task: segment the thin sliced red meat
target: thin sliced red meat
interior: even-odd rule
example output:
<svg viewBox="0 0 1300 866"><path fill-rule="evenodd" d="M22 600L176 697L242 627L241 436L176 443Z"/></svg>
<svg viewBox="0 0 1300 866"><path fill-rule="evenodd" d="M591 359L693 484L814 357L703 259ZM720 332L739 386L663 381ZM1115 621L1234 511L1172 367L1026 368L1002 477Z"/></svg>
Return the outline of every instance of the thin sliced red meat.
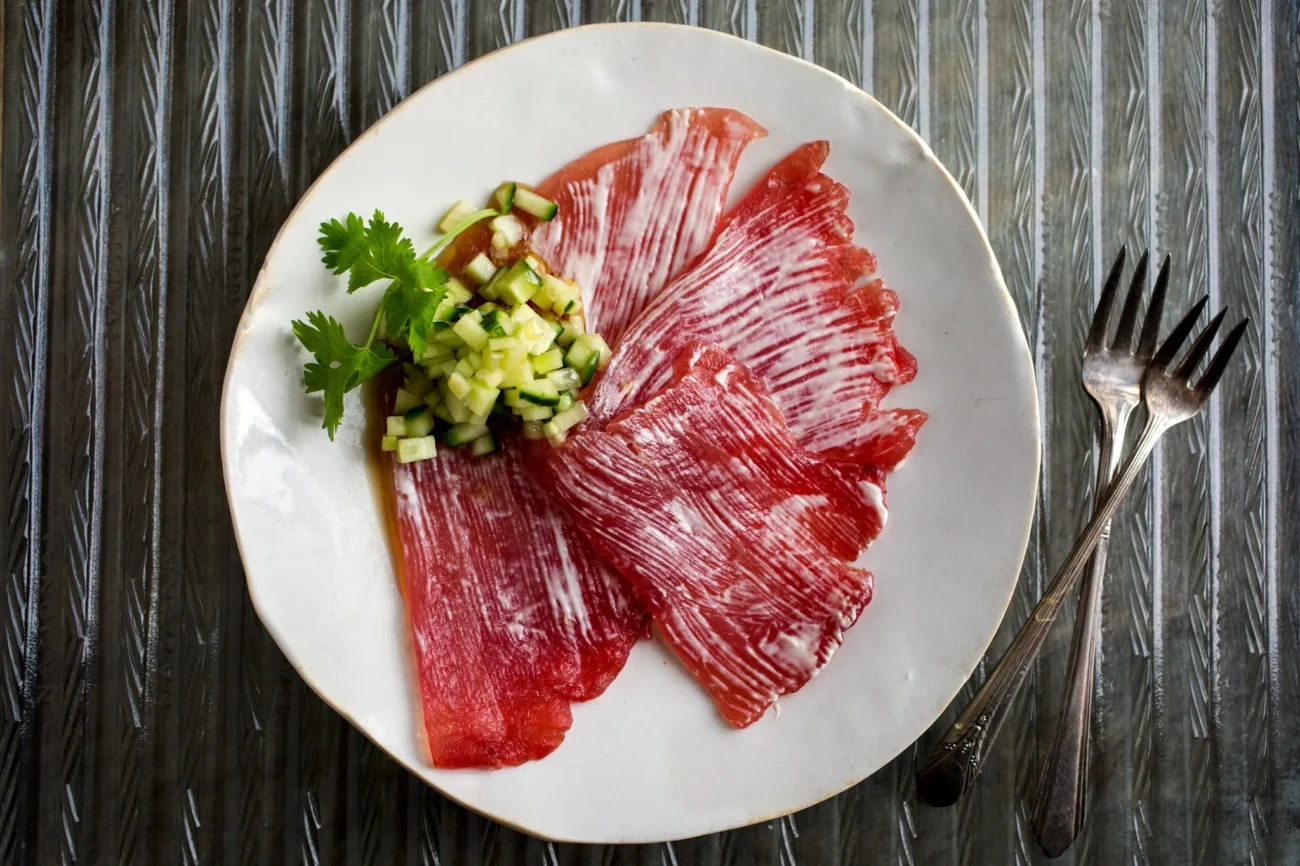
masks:
<svg viewBox="0 0 1300 866"><path fill-rule="evenodd" d="M568 702L587 700L601 693L622 667L635 641L646 634L648 620L624 583L530 479L517 441L506 441L502 453L483 460L443 447L435 461L393 467L408 614L414 636L422 707L431 759L435 766L494 768L540 758L558 746L571 722ZM561 213L546 231L548 256L560 273L574 274L583 260L600 264L600 279L588 285L589 317L621 330L678 267L699 255L713 233L741 150L764 131L737 111L695 109L666 113L646 137L601 148L566 167L540 188L560 202ZM486 245L489 232L480 225L461 239L442 262L450 268ZM597 205L592 189L618 193L616 202ZM586 222L594 212L605 218L601 228Z"/></svg>
<svg viewBox="0 0 1300 866"><path fill-rule="evenodd" d="M587 427L563 447L566 459L549 463L557 492L599 552L621 570L653 617L667 643L711 695L725 719L736 728L752 724L782 695L796 691L823 667L872 596L872 575L849 564L881 530L885 516L881 473L876 467L827 460L800 447L760 381L717 346L684 351L678 379L656 396L599 429Z"/></svg>
<svg viewBox="0 0 1300 866"><path fill-rule="evenodd" d="M898 296L873 278L875 257L852 242L853 225L846 214L849 191L819 171L830 149L826 142L813 142L795 150L768 173L727 217L713 246L695 265L668 284L619 341L612 363L586 396L595 427L668 384L674 360L684 345L701 340L719 343L764 380L800 443L810 450L890 469L905 456L926 414L915 410L878 415L879 400L894 386L910 381L916 374L916 361L898 342L891 325L898 308Z"/></svg>
<svg viewBox="0 0 1300 866"><path fill-rule="evenodd" d="M393 466L397 524L402 544L405 596L413 635L428 745L434 765L445 768L509 766L545 756L558 746L571 723L569 702L587 700L601 693L622 667L633 644L645 631L645 615L627 594L616 574L594 554L584 538L529 479L514 441L498 454L481 459L443 447L436 460Z"/></svg>
<svg viewBox="0 0 1300 866"><path fill-rule="evenodd" d="M729 109L693 108L665 111L646 136L606 145L569 164L537 187L539 192L559 205L554 221L538 224L529 241L555 272L576 280L585 288L587 326L613 344L668 280L704 252L715 233L738 161L746 146L767 132L745 114Z"/></svg>

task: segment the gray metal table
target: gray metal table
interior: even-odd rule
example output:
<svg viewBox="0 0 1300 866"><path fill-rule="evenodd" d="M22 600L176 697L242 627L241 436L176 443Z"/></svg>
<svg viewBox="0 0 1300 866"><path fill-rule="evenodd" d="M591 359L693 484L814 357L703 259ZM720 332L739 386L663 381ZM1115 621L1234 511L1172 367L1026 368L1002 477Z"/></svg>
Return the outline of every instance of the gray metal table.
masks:
<svg viewBox="0 0 1300 866"><path fill-rule="evenodd" d="M1174 434L1116 529L1097 697L1098 785L1088 827L1066 863L1300 863L1300 220L1300 9L1290 0L731 0L435 0L66 0L5 1L0 175L0 452L0 543L7 572L0 599L0 859L4 863L170 864L175 863L1018 863L1038 860L1025 817L1067 656L1068 624L1060 626L974 797L946 812L918 806L912 782L916 748L850 792L785 820L675 845L600 849L540 843L461 810L403 772L312 695L255 620L245 592L222 487L216 433L220 384L235 323L267 245L298 196L339 150L414 88L473 57L528 35L582 22L644 18L721 28L809 58L859 82L920 131L966 189L991 235L1038 364L1045 427L1041 509L1016 599L994 649L1004 646L1083 522L1093 470L1078 356L1092 295L1120 242L1175 256L1174 304L1207 292L1255 322L1213 410Z"/></svg>

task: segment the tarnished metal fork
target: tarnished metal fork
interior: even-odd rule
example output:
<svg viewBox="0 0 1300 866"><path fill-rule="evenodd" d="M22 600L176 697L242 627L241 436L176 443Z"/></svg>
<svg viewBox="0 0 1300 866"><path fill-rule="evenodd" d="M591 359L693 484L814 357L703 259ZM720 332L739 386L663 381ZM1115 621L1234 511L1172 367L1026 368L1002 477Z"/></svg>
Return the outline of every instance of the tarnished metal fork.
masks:
<svg viewBox="0 0 1300 866"><path fill-rule="evenodd" d="M1166 256L1156 280L1136 346L1134 342L1136 324L1146 284L1148 252L1144 251L1135 271L1117 323L1113 340L1107 340L1127 250L1121 248L1103 288L1085 344L1082 368L1083 385L1096 404L1100 423L1096 489L1098 502L1118 468L1132 411L1142 402L1142 376L1156 349L1171 261ZM1100 627L1102 594L1110 526L1106 523L1083 579L1061 710L1040 777L1034 817L1034 830L1041 847L1051 857L1059 856L1076 837L1085 813L1089 759L1089 732L1095 651Z"/></svg>
<svg viewBox="0 0 1300 866"><path fill-rule="evenodd" d="M991 743L1004 722L1015 697L1062 606L1075 587L1105 528L1156 444L1168 429L1196 415L1210 398L1249 322L1244 320L1227 335L1202 376L1193 385L1190 378L1207 355L1225 314L1221 311L1197 337L1177 368L1170 369L1209 299L1202 299L1182 318L1145 368L1142 378L1142 398L1147 410L1147 421L1141 434L1110 485L1099 495L1094 514L1048 588L986 682L939 743L927 764L918 775L918 794L933 806L951 805L973 785Z"/></svg>

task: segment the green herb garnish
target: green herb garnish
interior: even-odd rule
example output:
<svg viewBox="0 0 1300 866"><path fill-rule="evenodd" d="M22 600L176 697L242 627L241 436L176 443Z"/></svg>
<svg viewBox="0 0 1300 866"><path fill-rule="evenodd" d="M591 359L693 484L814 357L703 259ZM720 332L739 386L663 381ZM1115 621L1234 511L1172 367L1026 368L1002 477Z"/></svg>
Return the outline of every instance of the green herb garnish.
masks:
<svg viewBox="0 0 1300 866"><path fill-rule="evenodd" d="M382 327L386 341L405 340L417 357L424 353L434 315L445 294L447 273L432 263L455 237L477 222L500 214L497 210L485 209L469 215L419 257L398 223L388 221L377 209L368 224L352 212L341 222L336 219L321 223L319 242L324 254L322 261L334 274L348 274L348 294L384 278L391 281L378 306L365 344L352 345L340 323L320 311L307 314L307 322L294 320L293 332L316 360L305 365L304 382L308 393L323 392L325 400L323 427L333 439L344 413L343 395L384 369L396 356L386 344L376 345Z"/></svg>

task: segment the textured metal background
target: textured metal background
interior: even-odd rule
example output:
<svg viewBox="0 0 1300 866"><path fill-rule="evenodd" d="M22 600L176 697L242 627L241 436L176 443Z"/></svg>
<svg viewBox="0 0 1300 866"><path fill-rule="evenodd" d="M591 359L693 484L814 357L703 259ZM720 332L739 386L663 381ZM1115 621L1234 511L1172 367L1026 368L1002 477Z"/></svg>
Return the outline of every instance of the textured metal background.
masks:
<svg viewBox="0 0 1300 866"><path fill-rule="evenodd" d="M676 0L436 0L4 0L0 164L0 551L0 862L24 864L896 863L995 864L1037 861L1025 815L1067 655L1068 626L1059 628L975 795L951 811L917 806L912 779L915 749L845 795L787 819L709 838L637 849L542 844L463 811L409 776L322 704L291 670L256 620L246 595L219 472L218 395L236 320L270 239L298 196L339 150L417 86L476 56L532 34L589 21L646 19L717 27L814 60L864 85L922 133L971 196L990 233L1037 361L1046 428L1041 510L1000 650L1066 551L1089 503L1089 409L1076 379L1089 302L1119 242L1175 256L1174 304L1205 292L1254 320L1246 342L1211 410L1171 436L1116 528L1096 702L1100 782L1087 829L1064 863L1300 864L1300 212L1300 10L1289 0Z"/></svg>

